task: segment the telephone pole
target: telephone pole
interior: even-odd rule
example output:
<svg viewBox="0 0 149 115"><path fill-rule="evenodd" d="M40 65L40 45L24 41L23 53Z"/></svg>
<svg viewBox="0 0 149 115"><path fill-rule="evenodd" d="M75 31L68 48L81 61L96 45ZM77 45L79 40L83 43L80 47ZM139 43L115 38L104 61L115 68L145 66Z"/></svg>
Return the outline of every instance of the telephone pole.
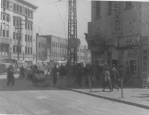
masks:
<svg viewBox="0 0 149 115"><path fill-rule="evenodd" d="M17 38L18 36L17 49L17 54L18 54L17 58L19 61L20 57L21 50L21 46L22 32L22 27L23 23L22 25L22 19L20 18L18 18L17 23L17 28L16 29L18 30L18 34Z"/></svg>

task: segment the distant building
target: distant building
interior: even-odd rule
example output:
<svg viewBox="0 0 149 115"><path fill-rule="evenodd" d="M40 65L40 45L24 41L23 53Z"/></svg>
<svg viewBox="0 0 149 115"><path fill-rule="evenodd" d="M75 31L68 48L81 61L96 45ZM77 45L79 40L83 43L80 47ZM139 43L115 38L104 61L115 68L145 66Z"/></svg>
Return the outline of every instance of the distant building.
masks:
<svg viewBox="0 0 149 115"><path fill-rule="evenodd" d="M50 58L49 59L49 60L56 61L66 61L67 59L67 52L68 44L68 40L60 37L58 37L51 35L40 35L40 37L48 39L46 40L47 44L46 46L47 50L47 60L48 58L48 53ZM91 57L90 53L87 48L88 47L84 45L80 45L78 48L77 54L78 58L78 62L82 63L86 63L86 62L90 63ZM87 57L88 56L90 57Z"/></svg>
<svg viewBox="0 0 149 115"><path fill-rule="evenodd" d="M38 7L24 0L1 0L0 4L1 8L0 19L0 60L7 58L11 58L16 59L18 60L18 51L19 53L19 60L22 60L26 61L26 63L30 63L31 65L33 58L32 48L33 44L33 24L34 12L37 8Z"/></svg>

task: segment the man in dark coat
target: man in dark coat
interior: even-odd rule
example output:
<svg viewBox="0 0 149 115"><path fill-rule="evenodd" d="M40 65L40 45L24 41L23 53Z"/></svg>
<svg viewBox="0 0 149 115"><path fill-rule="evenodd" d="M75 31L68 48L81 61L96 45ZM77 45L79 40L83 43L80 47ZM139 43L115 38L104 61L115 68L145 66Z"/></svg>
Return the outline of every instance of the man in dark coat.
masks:
<svg viewBox="0 0 149 115"><path fill-rule="evenodd" d="M118 70L117 70L115 65L113 65L113 68L111 70L111 77L112 87L112 91L114 87L115 88L118 90L119 90L118 84L119 74Z"/></svg>
<svg viewBox="0 0 149 115"><path fill-rule="evenodd" d="M8 79L7 86L10 86L11 83L13 87L15 82L14 74L14 70L13 65L10 65L10 67L8 67L7 76L7 81Z"/></svg>
<svg viewBox="0 0 149 115"><path fill-rule="evenodd" d="M53 81L54 85L56 85L57 81L58 73L59 75L59 70L58 65L56 66L52 69Z"/></svg>

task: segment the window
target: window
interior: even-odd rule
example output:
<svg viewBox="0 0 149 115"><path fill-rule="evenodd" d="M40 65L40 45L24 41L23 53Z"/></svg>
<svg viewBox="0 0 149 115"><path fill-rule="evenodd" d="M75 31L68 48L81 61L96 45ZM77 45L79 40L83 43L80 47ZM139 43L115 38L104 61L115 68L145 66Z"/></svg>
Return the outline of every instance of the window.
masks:
<svg viewBox="0 0 149 115"><path fill-rule="evenodd" d="M7 22L10 22L10 16L11 15L7 14Z"/></svg>
<svg viewBox="0 0 149 115"><path fill-rule="evenodd" d="M27 41L27 35L25 33L25 41Z"/></svg>
<svg viewBox="0 0 149 115"><path fill-rule="evenodd" d="M13 11L16 11L16 4L13 4Z"/></svg>
<svg viewBox="0 0 149 115"><path fill-rule="evenodd" d="M28 31L30 28L30 23L28 21Z"/></svg>
<svg viewBox="0 0 149 115"><path fill-rule="evenodd" d="M131 9L133 6L133 2L126 2L126 9Z"/></svg>
<svg viewBox="0 0 149 115"><path fill-rule="evenodd" d="M32 30L32 22L30 25L30 30Z"/></svg>
<svg viewBox="0 0 149 115"><path fill-rule="evenodd" d="M31 40L32 43L32 36L30 36Z"/></svg>
<svg viewBox="0 0 149 115"><path fill-rule="evenodd" d="M28 12L27 16L31 17L30 16L30 10L28 10Z"/></svg>
<svg viewBox="0 0 149 115"><path fill-rule="evenodd" d="M13 53L17 52L16 51L16 47L14 45L13 47Z"/></svg>
<svg viewBox="0 0 149 115"><path fill-rule="evenodd" d="M108 14L111 15L112 13L112 1L109 1L108 4Z"/></svg>
<svg viewBox="0 0 149 115"><path fill-rule="evenodd" d="M25 15L27 15L27 9L25 7Z"/></svg>
<svg viewBox="0 0 149 115"><path fill-rule="evenodd" d="M5 31L7 32L7 38L9 38L9 30Z"/></svg>
<svg viewBox="0 0 149 115"><path fill-rule="evenodd" d="M18 41L18 33L16 33L16 38Z"/></svg>
<svg viewBox="0 0 149 115"><path fill-rule="evenodd" d="M30 14L31 12L31 18L33 18L33 12L31 10Z"/></svg>
<svg viewBox="0 0 149 115"><path fill-rule="evenodd" d="M13 32L13 39L15 39L15 32Z"/></svg>
<svg viewBox="0 0 149 115"><path fill-rule="evenodd" d="M6 7L6 0L3 0L3 7Z"/></svg>
<svg viewBox="0 0 149 115"><path fill-rule="evenodd" d="M20 6L20 13L22 13L22 6Z"/></svg>
<svg viewBox="0 0 149 115"><path fill-rule="evenodd" d="M5 30L3 30L3 37L5 37Z"/></svg>
<svg viewBox="0 0 149 115"><path fill-rule="evenodd" d="M30 40L29 41L30 37L28 34L28 43Z"/></svg>
<svg viewBox="0 0 149 115"><path fill-rule="evenodd" d="M32 48L30 48L31 50L31 55L32 53Z"/></svg>
<svg viewBox="0 0 149 115"><path fill-rule="evenodd" d="M27 47L25 47L25 54L27 54Z"/></svg>
<svg viewBox="0 0 149 115"><path fill-rule="evenodd" d="M8 0L7 3L7 8L9 9L10 2Z"/></svg>
<svg viewBox="0 0 149 115"><path fill-rule="evenodd" d="M3 19L5 22L5 14L3 12Z"/></svg>
<svg viewBox="0 0 149 115"><path fill-rule="evenodd" d="M29 47L28 48L28 54L30 54Z"/></svg>
<svg viewBox="0 0 149 115"><path fill-rule="evenodd" d="M100 1L96 1L96 17L99 18L100 16L100 12L101 8L100 10L101 4L100 5L101 2Z"/></svg>
<svg viewBox="0 0 149 115"><path fill-rule="evenodd" d="M15 26L15 16L13 16L13 26Z"/></svg>

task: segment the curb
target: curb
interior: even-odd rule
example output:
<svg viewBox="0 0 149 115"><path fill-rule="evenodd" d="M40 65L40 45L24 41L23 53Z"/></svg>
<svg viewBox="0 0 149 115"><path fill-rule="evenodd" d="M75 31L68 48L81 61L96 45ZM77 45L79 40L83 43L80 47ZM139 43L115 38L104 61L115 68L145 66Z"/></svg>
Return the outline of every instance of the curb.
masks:
<svg viewBox="0 0 149 115"><path fill-rule="evenodd" d="M49 86L56 87L62 89L73 91L79 93L88 95L93 96L98 98L102 98L108 100L117 102L122 103L129 105L135 106L138 107L145 109L148 109L149 111L149 106L141 104L140 104L133 102L122 100L112 98L99 95L92 94L80 91L79 91L72 89L64 87L59 86L55 86L51 85Z"/></svg>

